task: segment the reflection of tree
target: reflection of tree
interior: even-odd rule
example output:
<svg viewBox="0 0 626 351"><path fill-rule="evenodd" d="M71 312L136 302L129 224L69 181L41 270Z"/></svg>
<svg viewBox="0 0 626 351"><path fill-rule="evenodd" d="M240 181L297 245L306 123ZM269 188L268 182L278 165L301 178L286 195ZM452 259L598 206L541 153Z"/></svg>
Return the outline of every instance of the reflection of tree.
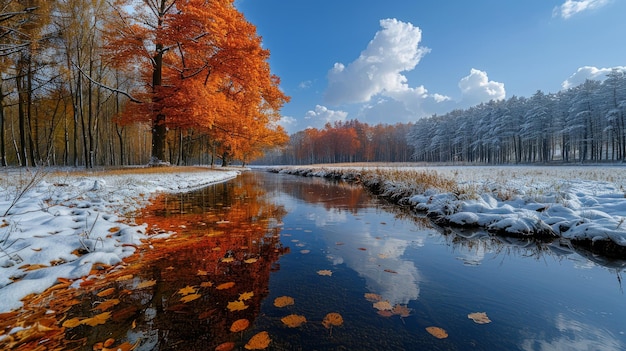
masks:
<svg viewBox="0 0 626 351"><path fill-rule="evenodd" d="M254 321L260 310L261 301L268 293L269 275L275 263L284 250L280 244L278 223L285 214L285 210L264 200L264 193L255 183L238 180L185 194L161 196L143 212L143 219L153 227L179 232L142 254L141 260L129 266L123 274L134 273L133 279L109 282L106 286L115 288L116 294L106 299L116 298L121 301L112 311L112 321L94 328L76 328L70 337L75 340L86 336L86 350L110 337L122 341L134 342L140 340L138 350L213 349L221 343L228 341L245 343L240 333L229 332L230 325L236 320L243 318ZM88 314L93 305L104 299L91 294L72 313L78 315ZM241 300L247 307L240 311L229 311L228 302ZM200 296L186 303L183 297L193 292L184 292L186 287ZM234 287L218 290L219 284L234 282ZM138 284L152 281L153 285L136 290ZM105 288L104 284L99 284L98 292Z"/></svg>

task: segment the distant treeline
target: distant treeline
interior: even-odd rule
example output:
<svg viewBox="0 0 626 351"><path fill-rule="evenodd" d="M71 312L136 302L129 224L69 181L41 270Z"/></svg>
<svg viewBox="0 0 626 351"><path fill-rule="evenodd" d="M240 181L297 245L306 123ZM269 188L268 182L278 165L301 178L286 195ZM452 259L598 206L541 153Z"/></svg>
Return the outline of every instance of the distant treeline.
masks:
<svg viewBox="0 0 626 351"><path fill-rule="evenodd" d="M390 125L380 124L373 126L354 120L345 122L327 123L323 129L310 128L291 135L289 144L279 152L266 154L265 158L256 162L268 164L303 164L353 162L409 162L413 151L406 138L407 134L411 128L411 124L400 124Z"/></svg>
<svg viewBox="0 0 626 351"><path fill-rule="evenodd" d="M443 115L436 115L418 120L414 123L389 125L380 124L373 126L355 120L326 125L324 129L308 129L292 135L288 146L279 153L269 154L262 162L276 164L301 164L347 162L453 162L495 164L518 163L581 162L605 162L624 161L626 157L626 77L623 72L614 69L604 81L589 80L579 86L549 94L538 91L530 98L514 96L506 100L492 101L463 110L455 110Z"/></svg>
<svg viewBox="0 0 626 351"><path fill-rule="evenodd" d="M531 98L513 97L506 100L493 101L464 110L456 110L446 114L418 120L408 134L408 142L414 149L413 159L417 161L438 162L500 163L567 162L582 162L623 161L626 156L626 78L623 72L614 69L603 82L589 80L578 86L548 95L538 90Z"/></svg>

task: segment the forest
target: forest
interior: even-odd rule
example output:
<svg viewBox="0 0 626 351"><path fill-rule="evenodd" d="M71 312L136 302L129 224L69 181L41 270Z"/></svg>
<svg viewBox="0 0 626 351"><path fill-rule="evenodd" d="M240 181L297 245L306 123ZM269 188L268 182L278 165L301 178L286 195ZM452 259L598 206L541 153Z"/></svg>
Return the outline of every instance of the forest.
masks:
<svg viewBox="0 0 626 351"><path fill-rule="evenodd" d="M228 164L234 161L245 163L261 155L264 149L286 143L288 136L278 124L280 108L290 99L279 89L280 79L269 72L269 51L263 48L255 27L234 7L234 0L0 0L0 166L59 165L92 167L100 165L159 164Z"/></svg>

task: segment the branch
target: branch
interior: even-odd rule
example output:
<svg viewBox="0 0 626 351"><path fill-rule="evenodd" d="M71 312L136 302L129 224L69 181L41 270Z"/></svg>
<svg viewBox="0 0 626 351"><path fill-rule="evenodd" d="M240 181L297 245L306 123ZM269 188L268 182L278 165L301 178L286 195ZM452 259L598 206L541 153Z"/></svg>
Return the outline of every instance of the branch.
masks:
<svg viewBox="0 0 626 351"><path fill-rule="evenodd" d="M111 87L108 86L102 83L95 80L82 70L76 63L72 62L73 65L79 70L81 74L85 77L91 82L102 88L103 88L112 92L121 94L129 98L132 102L138 103L142 103L144 102L134 97L129 93L125 91Z"/></svg>

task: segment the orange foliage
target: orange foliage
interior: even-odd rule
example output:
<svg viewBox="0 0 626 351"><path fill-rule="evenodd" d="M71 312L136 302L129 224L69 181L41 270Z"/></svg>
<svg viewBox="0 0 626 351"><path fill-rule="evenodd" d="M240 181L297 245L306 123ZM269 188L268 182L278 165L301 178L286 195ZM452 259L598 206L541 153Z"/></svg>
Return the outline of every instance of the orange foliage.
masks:
<svg viewBox="0 0 626 351"><path fill-rule="evenodd" d="M220 153L241 159L258 157L260 148L283 144L287 141L286 132L276 125L280 117L278 111L289 98L279 89L279 78L271 74L268 61L270 52L261 46L261 39L256 33L256 28L234 7L234 0L161 0L149 2L131 16L124 11L123 5L128 4L131 0L118 0L115 4L119 19L110 25L107 34L107 56L117 68L130 68L139 67L143 81L143 87L132 95L142 103L128 104L120 123L139 122L157 124L164 123L169 129L195 129L209 135L216 145L221 148Z"/></svg>

